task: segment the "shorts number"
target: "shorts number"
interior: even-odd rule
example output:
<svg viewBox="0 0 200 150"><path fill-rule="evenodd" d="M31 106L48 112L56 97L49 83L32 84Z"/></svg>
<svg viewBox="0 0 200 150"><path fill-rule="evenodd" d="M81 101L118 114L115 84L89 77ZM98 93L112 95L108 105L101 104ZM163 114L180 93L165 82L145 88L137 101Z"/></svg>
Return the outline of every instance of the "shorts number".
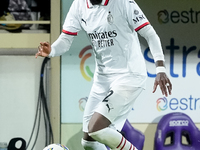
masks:
<svg viewBox="0 0 200 150"><path fill-rule="evenodd" d="M113 90L110 90L108 94L104 99L102 102L108 102L107 98L109 97L114 93Z"/></svg>

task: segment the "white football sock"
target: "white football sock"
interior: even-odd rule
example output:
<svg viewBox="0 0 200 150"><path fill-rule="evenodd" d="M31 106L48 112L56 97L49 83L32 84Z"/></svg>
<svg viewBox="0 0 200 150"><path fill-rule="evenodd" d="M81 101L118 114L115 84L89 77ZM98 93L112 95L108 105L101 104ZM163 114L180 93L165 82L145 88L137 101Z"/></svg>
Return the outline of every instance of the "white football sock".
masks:
<svg viewBox="0 0 200 150"><path fill-rule="evenodd" d="M82 139L81 143L84 149L87 150L107 150L106 146L103 144L96 141L87 141L83 139Z"/></svg>
<svg viewBox="0 0 200 150"><path fill-rule="evenodd" d="M99 141L99 142L104 144L108 146L112 149L127 150L139 150L128 141L118 132L115 130L111 128L107 127L107 128L102 129L95 132L89 133L89 137L90 136L97 141Z"/></svg>

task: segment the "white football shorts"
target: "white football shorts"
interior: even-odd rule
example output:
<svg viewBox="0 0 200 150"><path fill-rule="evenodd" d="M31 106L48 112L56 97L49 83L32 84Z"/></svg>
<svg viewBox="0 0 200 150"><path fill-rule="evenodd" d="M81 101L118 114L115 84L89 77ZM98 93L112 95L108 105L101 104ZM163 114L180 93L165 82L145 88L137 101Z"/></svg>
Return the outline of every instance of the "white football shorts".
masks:
<svg viewBox="0 0 200 150"><path fill-rule="evenodd" d="M107 81L108 78L104 80L101 80L101 84L100 82L95 82L92 87L84 112L83 121L83 132L88 132L88 125L91 118L95 111L101 114L111 121L111 125L110 126L115 128L116 130L121 131L122 128L127 118L129 113L133 107L134 102L143 90L145 88L131 86L130 82L126 84L123 84L119 82L116 82L111 88L109 83ZM105 77L101 77L99 78L103 78Z"/></svg>

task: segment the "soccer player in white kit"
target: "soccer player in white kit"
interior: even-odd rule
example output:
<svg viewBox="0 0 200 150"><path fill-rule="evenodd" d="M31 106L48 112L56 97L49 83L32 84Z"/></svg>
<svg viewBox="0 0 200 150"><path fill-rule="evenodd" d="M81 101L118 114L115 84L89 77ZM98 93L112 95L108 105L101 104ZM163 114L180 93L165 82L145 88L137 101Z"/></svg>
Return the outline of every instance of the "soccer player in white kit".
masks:
<svg viewBox="0 0 200 150"><path fill-rule="evenodd" d="M74 37L80 30L84 30L87 34L90 40L94 50L96 65L93 84L86 106L83 118L83 128L84 136L81 142L85 150L106 150L105 144L112 149L129 150L137 150L137 148L125 139L119 132L122 128L132 107L134 102L139 95L145 88L145 83L147 76L145 62L141 50L140 43L138 37L138 33L147 40L149 46L155 62L157 75L155 79L153 91L154 93L159 85L163 95L167 96L171 93L172 85L165 72L164 60L164 56L162 51L160 39L142 11L134 0L74 0L68 13L64 24L62 32L58 39L51 45L46 42L41 42L36 56L51 57L59 56L69 50Z"/></svg>

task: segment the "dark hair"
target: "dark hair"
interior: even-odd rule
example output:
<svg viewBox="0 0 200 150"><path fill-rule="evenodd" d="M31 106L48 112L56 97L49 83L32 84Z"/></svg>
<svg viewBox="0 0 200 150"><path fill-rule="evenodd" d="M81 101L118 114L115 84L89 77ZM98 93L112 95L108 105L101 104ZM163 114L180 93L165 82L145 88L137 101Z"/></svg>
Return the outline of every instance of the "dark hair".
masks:
<svg viewBox="0 0 200 150"><path fill-rule="evenodd" d="M102 0L90 0L90 1L92 4L93 5L101 4Z"/></svg>

